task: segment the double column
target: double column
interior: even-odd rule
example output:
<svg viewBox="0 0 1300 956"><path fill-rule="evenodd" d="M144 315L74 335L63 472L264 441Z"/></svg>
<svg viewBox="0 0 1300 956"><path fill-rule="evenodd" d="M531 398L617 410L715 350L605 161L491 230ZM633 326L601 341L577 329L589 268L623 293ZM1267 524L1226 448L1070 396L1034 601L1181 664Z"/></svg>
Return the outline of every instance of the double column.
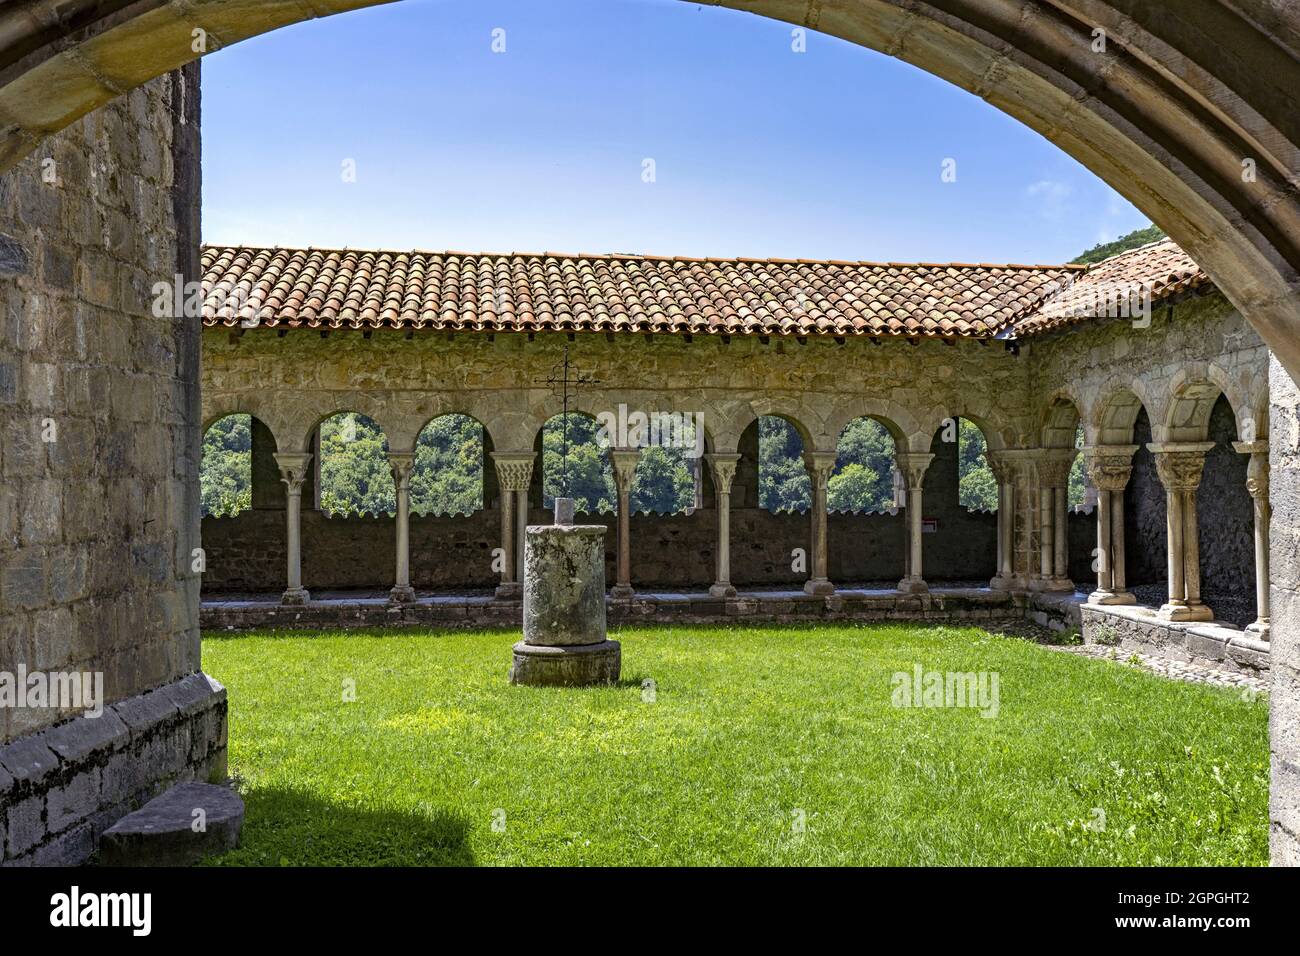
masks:
<svg viewBox="0 0 1300 956"><path fill-rule="evenodd" d="M1068 573L1068 481L1076 451L1072 449L1052 449L1042 449L1035 464L1038 492L1039 565L1036 577L1036 585L1039 590L1054 591L1072 591L1074 587Z"/></svg>
<svg viewBox="0 0 1300 956"><path fill-rule="evenodd" d="M500 582L494 594L498 599L515 600L522 598L523 541L528 519L528 496L536 453L528 452L491 452L497 473L500 496L501 555Z"/></svg>
<svg viewBox="0 0 1300 956"><path fill-rule="evenodd" d="M1115 446L1091 446L1085 450L1085 465L1090 479L1097 491L1097 548L1093 561L1098 575L1096 590L1089 595L1088 603L1099 605L1133 605L1137 600L1126 588L1125 525L1124 493L1131 476L1133 455L1139 446Z"/></svg>
<svg viewBox="0 0 1300 956"><path fill-rule="evenodd" d="M390 601L394 603L407 603L415 601L415 592L410 582L409 537L409 481L415 457L414 452L390 452L387 457L394 483L396 504L396 542L395 583L390 592Z"/></svg>
<svg viewBox="0 0 1300 956"><path fill-rule="evenodd" d="M1240 453L1250 455L1246 484L1254 504L1254 530L1257 620L1246 628L1267 641L1271 630L1269 540L1271 516L1271 507L1269 499L1269 443L1265 440L1251 442L1234 442L1234 448Z"/></svg>
<svg viewBox="0 0 1300 956"><path fill-rule="evenodd" d="M286 489L285 511L286 515L287 565L287 586L282 596L282 603L288 605L306 605L310 599L309 592L302 586L301 563L301 501L303 484L307 477L312 458L311 453L275 453L274 457Z"/></svg>
<svg viewBox="0 0 1300 956"><path fill-rule="evenodd" d="M816 451L804 453L804 462L810 478L812 492L810 537L811 553L810 579L805 582L804 591L811 595L831 595L836 590L828 577L827 502L828 482L838 454L834 451Z"/></svg>
<svg viewBox="0 0 1300 956"><path fill-rule="evenodd" d="M741 455L737 453L713 453L705 456L711 468L716 500L717 543L715 557L715 581L709 589L710 596L721 598L734 598L737 592L730 582L730 550L729 543L731 487Z"/></svg>
<svg viewBox="0 0 1300 956"><path fill-rule="evenodd" d="M617 448L609 451L617 492L617 551L615 584L610 590L610 597L615 600L630 600L635 594L630 577L630 495L636 466L641 451L636 448Z"/></svg>
<svg viewBox="0 0 1300 956"><path fill-rule="evenodd" d="M1199 545L1196 494L1201 479L1206 453L1215 446L1212 442L1195 443L1154 443L1147 446L1155 457L1159 477L1166 490L1167 508L1168 599L1159 612L1161 618L1173 621L1208 621L1213 619L1213 612L1201 601L1200 588Z"/></svg>
<svg viewBox="0 0 1300 956"><path fill-rule="evenodd" d="M985 455L998 487L997 538L997 571L990 583L990 588L998 590L1013 590L1016 586L1014 564L1015 542L1015 465L1006 459L1003 453L991 451Z"/></svg>
<svg viewBox="0 0 1300 956"><path fill-rule="evenodd" d="M911 593L921 593L929 591L923 576L923 478L935 455L931 453L898 453L897 466L907 485L907 496L906 507L908 531L908 543L905 552L905 574L898 587L900 591Z"/></svg>

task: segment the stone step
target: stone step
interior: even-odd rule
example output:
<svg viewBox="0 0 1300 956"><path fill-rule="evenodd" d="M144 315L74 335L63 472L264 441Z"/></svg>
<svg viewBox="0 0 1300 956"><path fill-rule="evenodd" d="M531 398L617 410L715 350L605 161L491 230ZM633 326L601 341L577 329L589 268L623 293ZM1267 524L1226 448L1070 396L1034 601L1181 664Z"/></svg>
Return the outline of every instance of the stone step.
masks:
<svg viewBox="0 0 1300 956"><path fill-rule="evenodd" d="M188 782L174 786L136 811L122 818L102 834L99 846L99 863L105 866L185 866L237 847L244 814L244 803L238 795L226 787L196 782Z"/></svg>

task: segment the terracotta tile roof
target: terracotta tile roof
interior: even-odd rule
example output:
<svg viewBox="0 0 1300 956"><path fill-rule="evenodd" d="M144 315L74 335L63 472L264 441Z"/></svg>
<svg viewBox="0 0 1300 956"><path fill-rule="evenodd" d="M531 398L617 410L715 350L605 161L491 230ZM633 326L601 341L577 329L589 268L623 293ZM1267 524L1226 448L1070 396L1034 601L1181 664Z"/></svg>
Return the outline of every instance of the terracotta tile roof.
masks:
<svg viewBox="0 0 1300 956"><path fill-rule="evenodd" d="M416 329L470 331L568 331L697 334L960 337L986 338L1005 332L1023 334L1078 320L1076 313L1064 309L1090 282L1154 276L1157 289L1185 283L1186 254L1168 242L1174 252L1134 250L1091 268L1069 266L673 258L614 254L406 252L234 247L204 247L202 254L206 298L203 311L204 325L236 327L254 317L265 327L328 329ZM1059 318L1044 320L1039 311L1048 299L1063 306Z"/></svg>
<svg viewBox="0 0 1300 956"><path fill-rule="evenodd" d="M1172 295L1210 284L1211 280L1182 248L1168 238L1115 255L1091 266L1088 271L1051 297L1038 309L1016 325L1016 335L1024 336L1103 317L1131 317L1135 309L1140 315L1144 297L1152 305Z"/></svg>
<svg viewBox="0 0 1300 956"><path fill-rule="evenodd" d="M872 263L819 261L664 258L617 255L427 253L205 247L202 259L208 291L203 324L237 326L241 318L261 314L261 325L297 328L392 328L495 331L584 331L790 335L990 336L1034 307L1078 270L1062 266Z"/></svg>

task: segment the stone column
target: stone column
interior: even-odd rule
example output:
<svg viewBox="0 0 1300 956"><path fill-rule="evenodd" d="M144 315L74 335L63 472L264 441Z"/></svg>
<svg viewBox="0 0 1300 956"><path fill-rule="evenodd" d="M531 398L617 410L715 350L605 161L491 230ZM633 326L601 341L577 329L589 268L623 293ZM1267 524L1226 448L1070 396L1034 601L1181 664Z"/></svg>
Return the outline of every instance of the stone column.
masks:
<svg viewBox="0 0 1300 956"><path fill-rule="evenodd" d="M1124 491L1131 477L1133 455L1138 446L1091 446L1085 449L1085 465L1090 479L1097 491L1097 550L1094 558L1098 576L1097 588L1088 598L1088 603L1103 605L1130 605L1136 603L1136 598L1126 590L1124 544Z"/></svg>
<svg viewBox="0 0 1300 956"><path fill-rule="evenodd" d="M997 571L990 583L991 589L1008 590L1014 587L1013 555L1014 551L1014 486L1012 466L997 452L987 452L986 458L997 483L998 490L997 541Z"/></svg>
<svg viewBox="0 0 1300 956"><path fill-rule="evenodd" d="M528 492L534 467L535 453L531 452L491 452L496 470L500 495L501 548L504 561L500 582L495 593L496 599L517 600L523 596L520 571L522 567L520 551L523 546L523 530L527 525Z"/></svg>
<svg viewBox="0 0 1300 956"><path fill-rule="evenodd" d="M923 495L922 485L925 473L935 456L930 453L897 453L899 471L907 480L907 511L909 535L907 568L907 575L899 582L899 591L918 593L928 592L928 586L923 578L922 541Z"/></svg>
<svg viewBox="0 0 1300 956"><path fill-rule="evenodd" d="M302 587L301 564L301 538L300 517L303 483L307 479L312 458L311 453L276 453L274 457L281 474L281 479L286 487L287 578L287 586L282 596L282 603L289 605L306 605L310 599L308 591Z"/></svg>
<svg viewBox="0 0 1300 956"><path fill-rule="evenodd" d="M1271 627L1269 538L1271 519L1271 506L1269 498L1269 444L1267 440L1250 442L1234 442L1234 448L1240 453L1250 455L1247 476L1247 488L1252 497L1254 505L1254 529L1257 619L1246 629L1264 640L1269 640Z"/></svg>
<svg viewBox="0 0 1300 956"><path fill-rule="evenodd" d="M737 453L714 453L706 456L712 472L716 500L717 522L716 568L715 581L708 591L712 597L734 598L737 592L730 582L729 559L729 549L730 503L731 487L741 455Z"/></svg>
<svg viewBox="0 0 1300 956"><path fill-rule="evenodd" d="M1195 443L1155 443L1147 445L1155 456L1159 476L1167 494L1168 598L1160 610L1160 617L1174 621L1208 621L1213 619L1213 612L1202 603L1200 596L1199 546L1196 497L1207 452L1215 446L1212 442Z"/></svg>
<svg viewBox="0 0 1300 956"><path fill-rule="evenodd" d="M1035 473L1038 485L1040 534L1039 539L1040 558L1036 584L1039 589L1053 591L1073 591L1074 587L1068 576L1068 518L1066 504L1069 475L1076 452L1072 449L1043 449L1035 466Z"/></svg>
<svg viewBox="0 0 1300 956"><path fill-rule="evenodd" d="M829 595L834 593L834 585L828 579L827 502L827 488L830 475L834 467L837 453L833 451L814 451L804 453L804 463L809 475L812 493L810 521L810 579L804 583L804 591L811 595Z"/></svg>
<svg viewBox="0 0 1300 956"><path fill-rule="evenodd" d="M610 455L618 494L616 582L609 595L616 600L630 600L635 593L631 584L630 569L630 496L635 469L640 453L639 449L612 449Z"/></svg>
<svg viewBox="0 0 1300 956"><path fill-rule="evenodd" d="M395 584L390 593L390 601L397 603L408 603L415 601L415 592L410 583L409 538L409 480L415 457L413 452L398 453L390 451L388 458L395 487L396 509L396 563Z"/></svg>

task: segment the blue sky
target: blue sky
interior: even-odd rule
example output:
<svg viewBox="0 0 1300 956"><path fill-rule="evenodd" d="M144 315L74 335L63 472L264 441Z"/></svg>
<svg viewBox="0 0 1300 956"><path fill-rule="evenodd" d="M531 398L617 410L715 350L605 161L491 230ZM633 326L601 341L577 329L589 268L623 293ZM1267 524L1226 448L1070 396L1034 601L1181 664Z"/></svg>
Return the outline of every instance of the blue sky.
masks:
<svg viewBox="0 0 1300 956"><path fill-rule="evenodd" d="M636 252L680 255L945 261L1059 262L1149 221L1113 190L1039 135L955 86L882 54L810 31L805 53L793 53L790 25L739 12L670 0L407 0L290 27L211 54L204 60L204 233L206 242L338 247L494 251ZM947 159L956 160L956 182L942 181ZM504 30L505 53L492 52L495 30ZM646 160L654 160L654 182L645 182ZM348 161L355 163L355 182L344 181Z"/></svg>

